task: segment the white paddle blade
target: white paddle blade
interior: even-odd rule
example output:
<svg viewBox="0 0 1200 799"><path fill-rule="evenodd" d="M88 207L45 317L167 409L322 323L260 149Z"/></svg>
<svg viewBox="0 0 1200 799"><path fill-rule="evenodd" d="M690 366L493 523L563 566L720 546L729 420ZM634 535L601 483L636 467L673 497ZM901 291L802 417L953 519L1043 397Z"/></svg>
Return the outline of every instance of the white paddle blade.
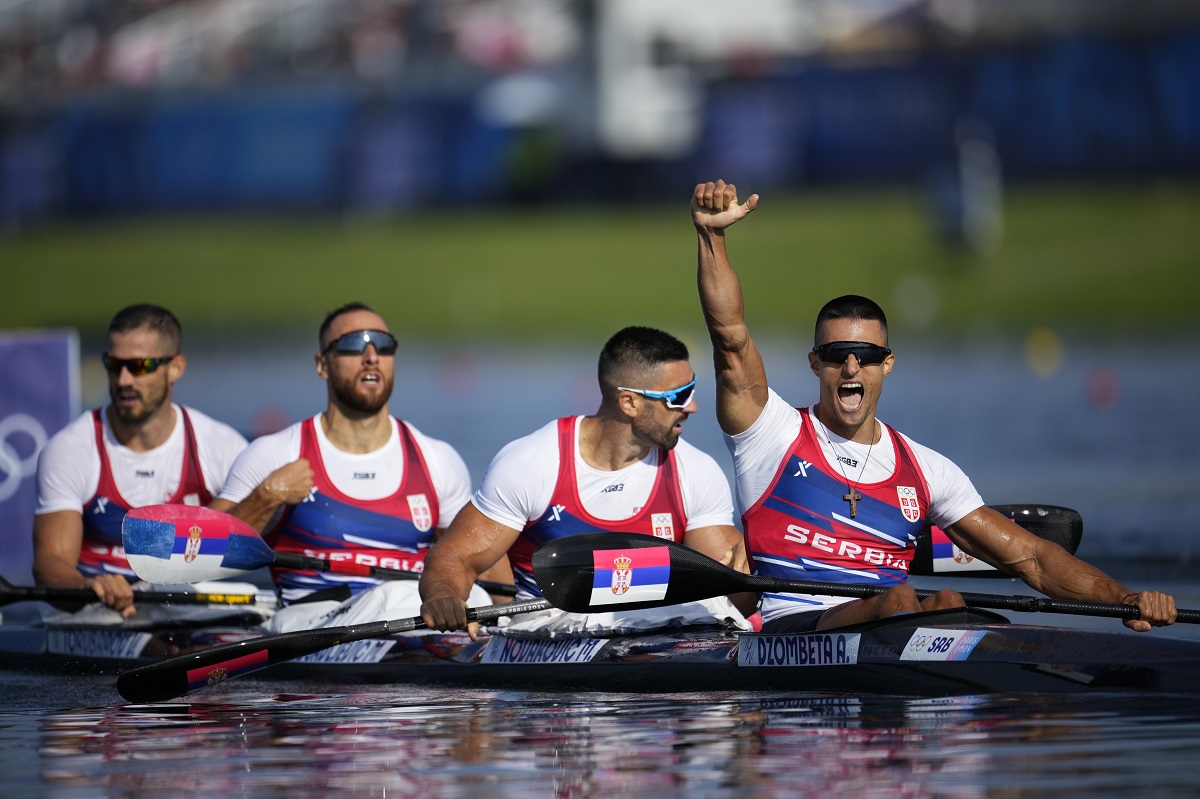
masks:
<svg viewBox="0 0 1200 799"><path fill-rule="evenodd" d="M253 528L233 516L206 508L182 505L155 505L131 510L122 521L123 545L132 570L143 580L156 583L194 583L200 581L237 577L271 564L275 554Z"/></svg>

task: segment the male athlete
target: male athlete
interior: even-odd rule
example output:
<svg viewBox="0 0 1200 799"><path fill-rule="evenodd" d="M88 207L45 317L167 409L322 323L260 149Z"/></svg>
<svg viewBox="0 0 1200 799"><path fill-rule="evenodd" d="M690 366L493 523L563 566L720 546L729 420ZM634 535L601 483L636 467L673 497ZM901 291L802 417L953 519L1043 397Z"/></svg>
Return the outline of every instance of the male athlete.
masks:
<svg viewBox="0 0 1200 799"><path fill-rule="evenodd" d="M112 318L107 332L107 349L101 358L107 373L110 403L81 415L52 437L38 458L38 497L34 526L34 580L40 586L62 589L91 588L98 600L129 618L137 613L129 580L137 580L122 550L121 523L129 509L163 503L206 505L220 490L230 467L247 442L238 432L196 410L172 402L173 385L185 374L186 358L181 351L181 327L175 316L161 306L140 304L123 309Z"/></svg>
<svg viewBox="0 0 1200 799"><path fill-rule="evenodd" d="M836 584L866 584L891 588L869 599L807 594L765 594L762 605L765 632L800 632L859 623L902 613L962 606L962 596L946 589L920 602L906 581L917 532L927 520L941 528L958 547L1056 599L1137 604L1141 617L1124 622L1139 632L1174 622L1177 610L1172 596L1154 590L1133 591L1054 544L1033 535L985 505L967 477L949 459L912 441L875 418L883 382L895 364L883 311L868 298L850 294L827 302L818 315L808 365L819 382L818 402L810 408L794 408L769 388L763 360L746 326L740 283L727 258L725 230L757 208L758 194L739 204L735 185L719 181L696 185L690 208L698 240L698 291L714 351L718 420L732 451L749 558L757 574Z"/></svg>

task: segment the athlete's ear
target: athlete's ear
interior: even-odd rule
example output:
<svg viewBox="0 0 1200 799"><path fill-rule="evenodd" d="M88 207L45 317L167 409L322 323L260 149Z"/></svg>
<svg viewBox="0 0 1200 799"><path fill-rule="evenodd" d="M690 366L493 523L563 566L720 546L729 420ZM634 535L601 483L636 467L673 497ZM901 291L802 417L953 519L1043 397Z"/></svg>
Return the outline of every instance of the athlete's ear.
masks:
<svg viewBox="0 0 1200 799"><path fill-rule="evenodd" d="M810 364L810 368L814 375L820 377L820 358L818 354L810 351L808 354L808 359Z"/></svg>
<svg viewBox="0 0 1200 799"><path fill-rule="evenodd" d="M166 366L167 367L168 383L172 384L183 376L186 370L187 361L186 356L181 353L173 358Z"/></svg>
<svg viewBox="0 0 1200 799"><path fill-rule="evenodd" d="M328 372L324 354L322 353L317 353L314 357L314 362L317 374L321 379L326 380L328 379Z"/></svg>
<svg viewBox="0 0 1200 799"><path fill-rule="evenodd" d="M617 405L621 412L631 419L638 417L638 408L637 404L640 396L632 392L626 391L617 391L616 398Z"/></svg>
<svg viewBox="0 0 1200 799"><path fill-rule="evenodd" d="M886 377L891 371L894 365L895 358L894 354L887 355L882 363L883 376Z"/></svg>

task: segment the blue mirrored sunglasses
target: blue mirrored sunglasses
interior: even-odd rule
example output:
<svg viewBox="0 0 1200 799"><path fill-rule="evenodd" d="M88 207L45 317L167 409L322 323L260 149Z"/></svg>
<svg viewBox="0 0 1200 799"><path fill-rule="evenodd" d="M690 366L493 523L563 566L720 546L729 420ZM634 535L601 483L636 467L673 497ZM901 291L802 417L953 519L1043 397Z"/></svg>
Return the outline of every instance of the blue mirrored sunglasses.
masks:
<svg viewBox="0 0 1200 799"><path fill-rule="evenodd" d="M395 354L398 344L397 339L387 332L376 330L361 330L345 334L332 341L324 348L323 353L333 350L340 354L361 354L365 351L368 344L374 345L377 353L382 356L390 356Z"/></svg>
<svg viewBox="0 0 1200 799"><path fill-rule="evenodd" d="M812 347L812 352L817 354L822 361L839 364L844 364L850 354L854 354L859 365L862 366L882 363L892 352L889 348L865 342L858 342L838 341Z"/></svg>
<svg viewBox="0 0 1200 799"><path fill-rule="evenodd" d="M694 394L697 381L694 377L691 382L679 387L664 391L659 391L633 388L618 386L618 390L634 392L653 399L664 399L667 407L673 409L682 409L688 406L691 402Z"/></svg>

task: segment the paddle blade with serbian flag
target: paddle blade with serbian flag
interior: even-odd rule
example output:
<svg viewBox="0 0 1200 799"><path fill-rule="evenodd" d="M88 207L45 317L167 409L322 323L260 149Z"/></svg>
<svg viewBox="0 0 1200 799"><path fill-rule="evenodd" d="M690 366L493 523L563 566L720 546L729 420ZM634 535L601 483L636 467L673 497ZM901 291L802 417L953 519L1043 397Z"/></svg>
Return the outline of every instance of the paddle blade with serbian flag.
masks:
<svg viewBox="0 0 1200 799"><path fill-rule="evenodd" d="M657 607L742 591L746 576L728 568L685 546L644 534L624 533L588 533L558 538L543 545L534 552L533 568L539 589L556 608L573 612L600 612Z"/></svg>
<svg viewBox="0 0 1200 799"><path fill-rule="evenodd" d="M123 545L132 570L142 579L154 583L189 583L201 579L229 579L272 563L275 554L254 529L241 520L228 514L202 507L175 505L152 505L131 510L122 521Z"/></svg>

